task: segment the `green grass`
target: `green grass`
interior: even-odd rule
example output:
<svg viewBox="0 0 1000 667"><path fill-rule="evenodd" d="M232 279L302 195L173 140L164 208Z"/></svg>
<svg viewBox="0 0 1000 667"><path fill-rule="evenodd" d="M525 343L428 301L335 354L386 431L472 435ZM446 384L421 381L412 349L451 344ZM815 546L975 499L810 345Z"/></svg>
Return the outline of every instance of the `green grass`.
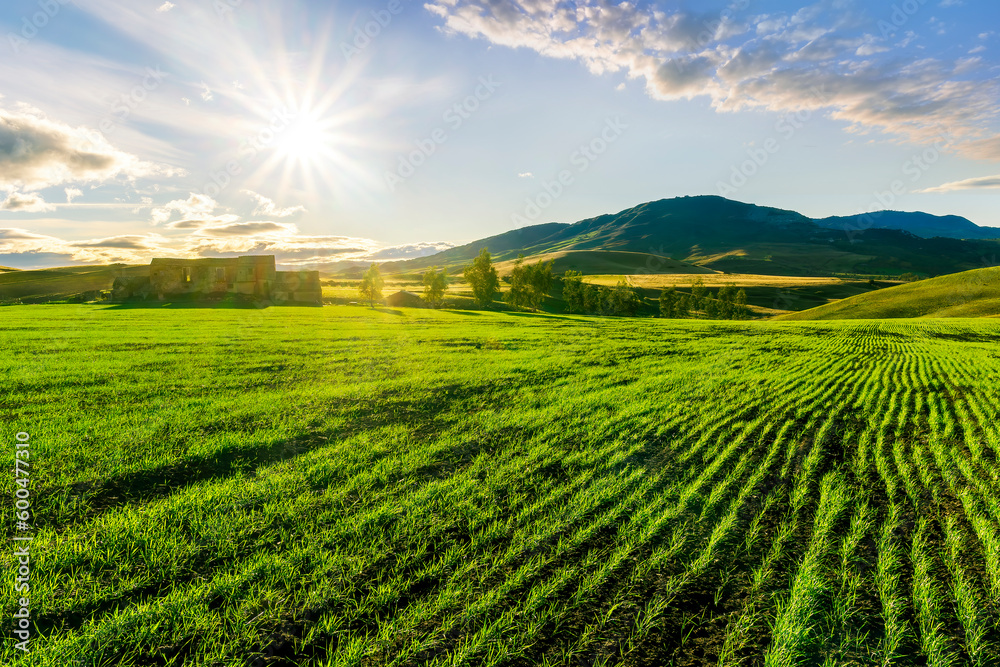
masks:
<svg viewBox="0 0 1000 667"><path fill-rule="evenodd" d="M775 319L792 320L818 320L851 319L974 317L995 316L1000 315L1000 267L991 267L953 274L897 286L848 298L814 308L780 316Z"/></svg>
<svg viewBox="0 0 1000 667"><path fill-rule="evenodd" d="M15 431L31 433L34 519L31 602L37 637L28 657L2 644L0 663L15 665L636 665L998 664L1000 473L996 467L1000 323L993 320L826 322L717 322L351 307L242 309L44 305L3 309L0 324L1 410L9 462ZM3 577L4 615L13 614L13 577ZM15 571L10 547L0 555L4 573ZM8 473L1 488L8 499L14 488Z"/></svg>

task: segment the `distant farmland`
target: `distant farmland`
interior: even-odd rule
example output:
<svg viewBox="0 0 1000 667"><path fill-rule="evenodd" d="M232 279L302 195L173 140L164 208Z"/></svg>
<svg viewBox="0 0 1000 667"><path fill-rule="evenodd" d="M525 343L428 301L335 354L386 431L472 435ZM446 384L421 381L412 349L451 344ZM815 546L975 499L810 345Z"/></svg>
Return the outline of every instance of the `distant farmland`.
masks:
<svg viewBox="0 0 1000 667"><path fill-rule="evenodd" d="M1000 584L999 354L1000 324L994 320L827 322L717 322L350 307L239 309L53 305L3 308L0 324L3 423L31 434L36 525L31 596L38 636L27 659L5 643L0 663L30 665L695 665L998 664ZM11 577L4 577L5 613L14 612ZM15 569L10 550L3 551L4 572Z"/></svg>

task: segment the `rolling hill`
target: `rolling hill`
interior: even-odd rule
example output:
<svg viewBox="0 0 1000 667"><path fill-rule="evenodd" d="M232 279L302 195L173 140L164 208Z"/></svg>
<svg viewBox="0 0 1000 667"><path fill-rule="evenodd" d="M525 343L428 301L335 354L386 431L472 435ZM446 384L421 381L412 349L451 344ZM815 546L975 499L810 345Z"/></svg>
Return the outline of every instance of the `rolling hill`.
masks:
<svg viewBox="0 0 1000 667"><path fill-rule="evenodd" d="M1000 267L989 267L930 279L870 292L806 310L779 316L774 319L787 320L878 319L888 318L951 317L986 317L1000 315Z"/></svg>
<svg viewBox="0 0 1000 667"><path fill-rule="evenodd" d="M1000 239L1000 228L990 227L982 227L961 216L938 216L920 212L881 211L866 215L846 216L837 216L813 220L819 225L826 228L847 230L892 229L906 231L923 238L940 237L962 239Z"/></svg>
<svg viewBox="0 0 1000 667"><path fill-rule="evenodd" d="M26 301L39 300L58 300L85 292L97 290L110 290L115 278L119 276L128 277L147 274L149 266L128 266L119 264L107 266L80 266L33 270L17 270L0 273L0 301L19 299Z"/></svg>
<svg viewBox="0 0 1000 667"><path fill-rule="evenodd" d="M595 275L604 273L627 274L655 273L662 274L712 274L717 272L703 267L674 260L667 257L646 253L623 251L571 250L531 255L530 262L554 260L553 271L557 275L569 270L575 270L587 275ZM507 260L496 264L497 270L502 275L510 271L515 260Z"/></svg>
<svg viewBox="0 0 1000 667"><path fill-rule="evenodd" d="M959 272L983 266L983 258L998 254L1000 242L986 239L924 238L904 230L873 228L849 234L842 228L824 227L797 212L737 202L716 196L678 197L646 203L620 212L583 220L569 225L552 223L524 228L471 243L424 258L384 264L387 273L417 272L435 264L456 272L483 247L488 247L498 262L513 259L519 254L538 256L570 251L645 253L728 273L792 276L829 276L839 274L894 275L911 272L926 276ZM618 269L593 266L594 273L619 273Z"/></svg>

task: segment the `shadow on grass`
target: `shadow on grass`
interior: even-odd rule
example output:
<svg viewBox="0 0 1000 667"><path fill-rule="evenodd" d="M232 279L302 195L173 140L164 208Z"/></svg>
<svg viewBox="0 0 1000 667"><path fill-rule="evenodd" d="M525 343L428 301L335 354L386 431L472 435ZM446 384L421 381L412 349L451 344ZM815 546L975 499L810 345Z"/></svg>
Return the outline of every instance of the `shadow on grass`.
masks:
<svg viewBox="0 0 1000 667"><path fill-rule="evenodd" d="M508 311L506 314L511 316L525 318L535 318L552 319L570 321L576 321L574 318L558 315L539 312L530 313L526 312L516 312ZM631 320L636 318L627 318Z"/></svg>
<svg viewBox="0 0 1000 667"><path fill-rule="evenodd" d="M276 303L268 301L255 301L251 300L226 298L217 300L201 299L176 299L160 301L135 300L112 303L98 303L93 305L101 307L105 310L157 309L230 309L261 310L273 307L310 307L321 308L320 304L288 302Z"/></svg>

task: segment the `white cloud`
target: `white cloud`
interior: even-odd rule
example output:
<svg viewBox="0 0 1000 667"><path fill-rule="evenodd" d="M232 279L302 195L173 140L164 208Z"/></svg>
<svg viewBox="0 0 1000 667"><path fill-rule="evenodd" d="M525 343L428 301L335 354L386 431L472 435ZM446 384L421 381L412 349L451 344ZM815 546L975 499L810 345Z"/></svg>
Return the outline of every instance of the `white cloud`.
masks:
<svg viewBox="0 0 1000 667"><path fill-rule="evenodd" d="M913 142L932 143L944 135L952 136L951 147L972 153L974 143L990 139L983 130L996 125L998 84L981 62L914 59L902 65L878 35L858 33L859 19L837 2L818 2L792 15L754 17L756 34L736 18L721 20L720 15L658 9L635 3L610 4L601 0L581 0L572 4L554 0L497 0L485 3L468 0L432 0L425 7L443 21L443 30L514 48L526 47L546 56L581 61L592 73L623 72L631 79L644 80L650 97L667 100L707 97L718 112L758 109L780 112L806 110L825 112L854 132L876 130ZM1000 158L1000 150L989 157Z"/></svg>
<svg viewBox="0 0 1000 667"><path fill-rule="evenodd" d="M27 263L37 264L30 258L42 255L55 261L48 266L65 265L70 263L105 264L117 262L136 263L145 263L155 256L184 253L171 247L169 240L157 235L130 235L88 240L68 241L54 237L37 234L18 228L0 229L0 255L24 255Z"/></svg>
<svg viewBox="0 0 1000 667"><path fill-rule="evenodd" d="M456 246L450 243L438 242L422 242L424 243L406 244L382 248L370 255L367 259L383 261L410 259L429 256Z"/></svg>
<svg viewBox="0 0 1000 667"><path fill-rule="evenodd" d="M17 111L0 109L0 190L38 190L67 183L99 182L121 177L131 180L144 177L182 175L183 171L143 161L135 156L115 148L99 133L83 127L73 127L47 118L42 112L22 105Z"/></svg>
<svg viewBox="0 0 1000 667"><path fill-rule="evenodd" d="M132 209L132 213L136 214L140 213L143 209L151 208L153 204L152 198L147 196L142 196L140 200L140 204Z"/></svg>
<svg viewBox="0 0 1000 667"><path fill-rule="evenodd" d="M1000 189L1000 174L994 176L980 177L951 182L937 186L918 191L922 193L941 193L959 190L978 189Z"/></svg>
<svg viewBox="0 0 1000 667"><path fill-rule="evenodd" d="M203 82L202 85L203 89L201 93L201 96L204 101L209 102L215 98L211 89L207 84Z"/></svg>
<svg viewBox="0 0 1000 667"><path fill-rule="evenodd" d="M185 246L187 252L195 256L207 256L253 254L275 254L277 263L292 266L308 267L344 260L362 260L372 257L379 249L379 244L369 239L334 236L307 236L291 235L283 237L274 233L261 237L248 237L238 236L197 239Z"/></svg>
<svg viewBox="0 0 1000 667"><path fill-rule="evenodd" d="M534 176L532 172L521 172L523 173L518 173L518 177L521 178L530 179L528 178L533 178Z"/></svg>
<svg viewBox="0 0 1000 667"><path fill-rule="evenodd" d="M255 200L256 204L253 215L262 215L268 217L277 217L282 218L291 216L306 211L305 207L301 205L291 207L283 208L278 207L274 201L260 194L250 190L241 191Z"/></svg>
<svg viewBox="0 0 1000 667"><path fill-rule="evenodd" d="M210 217L219 206L215 200L205 195L191 192L188 200L174 200L160 207L153 208L151 214L153 224L161 224L167 222L175 213L179 213L182 219L205 218Z"/></svg>
<svg viewBox="0 0 1000 667"><path fill-rule="evenodd" d="M164 229L173 230L198 230L215 225L226 225L240 221L240 216L233 214L223 214L221 215L205 215L195 218L180 219L166 224Z"/></svg>
<svg viewBox="0 0 1000 667"><path fill-rule="evenodd" d="M168 12L176 6L176 5L168 0L158 7L156 11L162 13Z"/></svg>
<svg viewBox="0 0 1000 667"><path fill-rule="evenodd" d="M72 203L73 199L83 196L82 190L74 187L69 187L64 189L66 195L67 203Z"/></svg>
<svg viewBox="0 0 1000 667"><path fill-rule="evenodd" d="M252 221L250 222L234 222L225 225L204 227L198 229L197 234L201 236L218 237L229 237L233 236L248 237L280 235L289 236L297 234L298 230L293 224L264 221Z"/></svg>
<svg viewBox="0 0 1000 667"><path fill-rule="evenodd" d="M448 243L418 243L384 247L370 239L339 236L301 235L293 224L259 221L196 229L191 235L169 237L158 234L124 235L102 238L70 241L15 228L0 229L0 255L24 255L25 261L20 263L10 258L3 261L15 265L58 266L73 263L114 263L147 264L154 257L196 258L256 254L274 254L279 264L288 266L315 267L341 261L388 261L427 256L454 246ZM46 257L47 264L38 264L38 257Z"/></svg>
<svg viewBox="0 0 1000 667"><path fill-rule="evenodd" d="M0 210L20 212L43 212L56 210L55 206L44 201L42 197L33 193L27 193L23 194L15 192L11 192L5 200L0 203Z"/></svg>

